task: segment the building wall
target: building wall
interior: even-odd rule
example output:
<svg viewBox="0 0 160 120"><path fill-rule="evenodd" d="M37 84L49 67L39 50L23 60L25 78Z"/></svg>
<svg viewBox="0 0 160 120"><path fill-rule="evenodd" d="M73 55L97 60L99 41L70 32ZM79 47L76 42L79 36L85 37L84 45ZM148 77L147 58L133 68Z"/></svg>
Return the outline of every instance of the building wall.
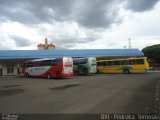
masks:
<svg viewBox="0 0 160 120"><path fill-rule="evenodd" d="M44 46L40 45L42 46L37 46L38 50L43 50L44 48Z"/></svg>
<svg viewBox="0 0 160 120"><path fill-rule="evenodd" d="M23 63L23 61L19 62L21 61L9 60L7 62L4 60L5 61L0 61L1 62L0 65L0 76L13 75L19 75L20 74L22 70L21 66Z"/></svg>
<svg viewBox="0 0 160 120"><path fill-rule="evenodd" d="M5 75L17 75L17 65L15 64L3 64L2 69L3 67L3 71L2 74ZM8 69L10 70L7 70ZM11 69L12 69L12 70L11 71Z"/></svg>
<svg viewBox="0 0 160 120"><path fill-rule="evenodd" d="M53 43L48 44L48 40L49 39L45 38L45 44L40 43L40 44L37 45L37 49L40 50L51 50L55 49L55 45L51 44Z"/></svg>
<svg viewBox="0 0 160 120"><path fill-rule="evenodd" d="M48 46L48 50L56 49L54 47L54 46Z"/></svg>

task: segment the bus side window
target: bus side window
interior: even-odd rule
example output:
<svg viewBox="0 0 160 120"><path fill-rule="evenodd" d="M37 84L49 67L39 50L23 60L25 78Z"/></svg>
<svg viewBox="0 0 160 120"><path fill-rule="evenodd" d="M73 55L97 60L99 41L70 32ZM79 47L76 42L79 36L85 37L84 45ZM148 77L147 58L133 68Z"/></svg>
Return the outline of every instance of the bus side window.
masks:
<svg viewBox="0 0 160 120"><path fill-rule="evenodd" d="M28 62L26 67L32 67L32 65L33 67L32 62Z"/></svg>
<svg viewBox="0 0 160 120"><path fill-rule="evenodd" d="M57 64L62 63L62 60L60 59L56 59L56 65L59 65Z"/></svg>
<svg viewBox="0 0 160 120"><path fill-rule="evenodd" d="M129 65L134 65L135 64L135 60L129 60Z"/></svg>
<svg viewBox="0 0 160 120"><path fill-rule="evenodd" d="M33 61L33 66L36 67L37 67L41 66L41 62L39 61L35 61L34 63Z"/></svg>
<svg viewBox="0 0 160 120"><path fill-rule="evenodd" d="M144 59L136 59L136 64L144 64Z"/></svg>
<svg viewBox="0 0 160 120"><path fill-rule="evenodd" d="M30 67L33 67L33 62L31 62L30 65Z"/></svg>
<svg viewBox="0 0 160 120"><path fill-rule="evenodd" d="M36 65L37 65L37 67L41 66L41 61L38 61Z"/></svg>
<svg viewBox="0 0 160 120"><path fill-rule="evenodd" d="M25 69L27 66L27 64L25 63L20 67L23 69Z"/></svg>
<svg viewBox="0 0 160 120"><path fill-rule="evenodd" d="M49 64L49 60L44 60L46 61L41 61L40 65L43 66L49 66L50 62Z"/></svg>
<svg viewBox="0 0 160 120"><path fill-rule="evenodd" d="M120 65L120 61L114 61L114 65Z"/></svg>
<svg viewBox="0 0 160 120"><path fill-rule="evenodd" d="M59 64L60 62L60 60L58 59L54 59L56 60L51 60L50 62L52 66L55 66Z"/></svg>
<svg viewBox="0 0 160 120"><path fill-rule="evenodd" d="M108 61L106 61L105 64L105 66L108 66Z"/></svg>
<svg viewBox="0 0 160 120"><path fill-rule="evenodd" d="M122 60L120 61L121 65L128 65L128 61L126 60Z"/></svg>
<svg viewBox="0 0 160 120"><path fill-rule="evenodd" d="M97 66L101 66L101 62L97 62Z"/></svg>
<svg viewBox="0 0 160 120"><path fill-rule="evenodd" d="M107 62L105 61L101 62L103 61L99 62L97 62L97 66L107 66Z"/></svg>
<svg viewBox="0 0 160 120"><path fill-rule="evenodd" d="M106 62L101 62L101 66L106 66Z"/></svg>
<svg viewBox="0 0 160 120"><path fill-rule="evenodd" d="M114 65L113 61L108 61L108 66L110 66Z"/></svg>
<svg viewBox="0 0 160 120"><path fill-rule="evenodd" d="M38 62L33 62L32 67L36 67L38 65L36 63Z"/></svg>

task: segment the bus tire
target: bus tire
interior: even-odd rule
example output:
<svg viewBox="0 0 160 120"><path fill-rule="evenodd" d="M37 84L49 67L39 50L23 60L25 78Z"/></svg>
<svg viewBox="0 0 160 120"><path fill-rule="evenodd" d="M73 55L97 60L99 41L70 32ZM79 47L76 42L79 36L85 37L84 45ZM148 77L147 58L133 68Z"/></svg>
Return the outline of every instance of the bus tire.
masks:
<svg viewBox="0 0 160 120"><path fill-rule="evenodd" d="M122 71L125 73L123 74L129 74L131 72L127 69L126 69Z"/></svg>
<svg viewBox="0 0 160 120"><path fill-rule="evenodd" d="M50 73L47 73L47 78L50 79L51 77Z"/></svg>
<svg viewBox="0 0 160 120"><path fill-rule="evenodd" d="M26 73L26 77L29 78L29 73Z"/></svg>

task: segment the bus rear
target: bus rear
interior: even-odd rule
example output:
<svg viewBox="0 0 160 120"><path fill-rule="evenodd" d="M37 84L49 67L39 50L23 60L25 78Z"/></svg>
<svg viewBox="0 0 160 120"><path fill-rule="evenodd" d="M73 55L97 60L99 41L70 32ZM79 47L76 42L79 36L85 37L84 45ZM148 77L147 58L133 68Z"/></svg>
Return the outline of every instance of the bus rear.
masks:
<svg viewBox="0 0 160 120"><path fill-rule="evenodd" d="M149 65L148 58L146 57L144 57L144 61L145 69L147 72L149 69Z"/></svg>
<svg viewBox="0 0 160 120"><path fill-rule="evenodd" d="M69 76L73 76L73 59L69 57L63 57L63 67L62 76L65 77Z"/></svg>
<svg viewBox="0 0 160 120"><path fill-rule="evenodd" d="M96 69L97 64L96 59L95 57L89 57L88 60L89 69L88 72L91 73L96 73L97 71L97 67Z"/></svg>
<svg viewBox="0 0 160 120"><path fill-rule="evenodd" d="M135 60L137 62L133 65L131 65L133 68L134 69L130 71L133 72L144 72L148 70L149 68L149 64L147 58L148 57L144 57L140 58L136 58Z"/></svg>

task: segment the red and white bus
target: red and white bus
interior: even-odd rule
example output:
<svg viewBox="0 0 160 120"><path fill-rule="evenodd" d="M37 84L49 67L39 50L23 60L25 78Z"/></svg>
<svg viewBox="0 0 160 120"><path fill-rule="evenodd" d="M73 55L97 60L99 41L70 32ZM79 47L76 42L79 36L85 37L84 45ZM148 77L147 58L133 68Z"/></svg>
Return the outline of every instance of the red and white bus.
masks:
<svg viewBox="0 0 160 120"><path fill-rule="evenodd" d="M68 57L63 57L59 58L47 58L31 60L24 62L23 66L22 67L22 74L27 77L31 77L29 76L36 77L45 77L49 79L50 78L57 78L68 77L73 75L73 62L72 58Z"/></svg>

